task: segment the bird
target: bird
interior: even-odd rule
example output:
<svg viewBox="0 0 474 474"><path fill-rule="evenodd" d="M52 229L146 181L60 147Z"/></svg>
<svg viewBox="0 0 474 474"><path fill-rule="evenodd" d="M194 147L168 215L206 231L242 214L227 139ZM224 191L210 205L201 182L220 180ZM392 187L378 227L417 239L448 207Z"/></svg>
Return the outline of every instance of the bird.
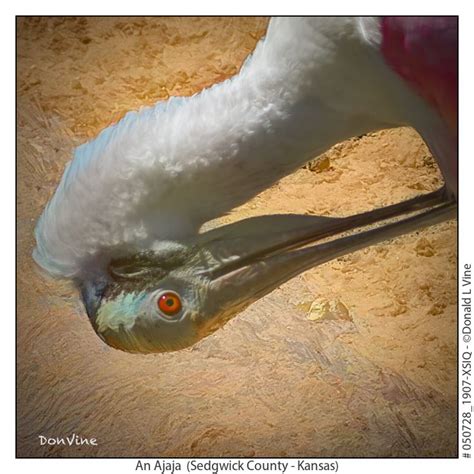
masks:
<svg viewBox="0 0 474 474"><path fill-rule="evenodd" d="M188 97L174 97L126 114L121 120L101 131L96 138L76 148L56 190L36 224L34 260L49 275L74 281L94 331L110 347L133 353L154 353L180 350L191 346L219 329L248 306L299 273L350 252L457 216L457 17L277 17L270 20L267 31L235 76ZM399 203L343 218L301 215L272 215L255 217L203 231L205 224L231 211L340 141L370 132L400 126L411 126L419 132L438 163L446 184L441 189Z"/></svg>

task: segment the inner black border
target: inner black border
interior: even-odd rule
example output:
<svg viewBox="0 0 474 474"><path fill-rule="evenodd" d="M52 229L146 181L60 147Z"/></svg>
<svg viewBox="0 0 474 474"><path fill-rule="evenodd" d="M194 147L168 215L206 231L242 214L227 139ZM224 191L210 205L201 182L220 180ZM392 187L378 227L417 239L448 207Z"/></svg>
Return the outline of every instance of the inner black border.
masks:
<svg viewBox="0 0 474 474"><path fill-rule="evenodd" d="M457 309L456 340L457 350L456 367L458 384L457 385L457 426L456 437L457 456L451 456L441 457L437 456L393 457L362 456L352 457L348 456L320 457L264 457L256 456L251 458L243 457L198 457L181 456L171 457L158 455L154 457L140 456L133 457L95 456L79 456L55 457L22 456L18 454L19 449L18 442L18 420L19 416L18 399L18 349L17 345L18 337L18 287L15 283L15 459L132 459L151 459L155 460L162 459L280 459L298 460L307 459L336 459L405 459L409 460L418 459L460 459L459 444L459 390L460 382L459 359L459 253L459 205L457 209L456 237L457 243L456 303ZM15 228L15 276L18 277L18 227L17 223L18 215L18 102L18 19L25 18L198 18L251 18L271 15L43 15L15 15L15 151L15 215L16 219ZM287 16L292 17L309 17L316 16L324 18L333 17L355 17L355 15L277 15L277 17ZM457 119L459 125L459 46L457 59L458 67L458 98ZM459 15L442 15L447 17L456 17L458 21L457 39L459 44ZM422 17L437 17L441 15L416 15ZM459 191L459 167L458 165L457 178L457 186ZM457 142L459 164L459 132ZM411 17L415 15L397 15L403 17ZM369 15L362 15L367 18Z"/></svg>

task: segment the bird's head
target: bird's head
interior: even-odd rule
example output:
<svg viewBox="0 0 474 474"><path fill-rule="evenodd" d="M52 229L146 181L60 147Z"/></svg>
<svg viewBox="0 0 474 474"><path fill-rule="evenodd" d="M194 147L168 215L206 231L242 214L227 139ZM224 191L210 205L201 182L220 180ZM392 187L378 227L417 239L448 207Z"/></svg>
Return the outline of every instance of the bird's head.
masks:
<svg viewBox="0 0 474 474"><path fill-rule="evenodd" d="M361 248L452 217L456 206L450 202L445 203L445 194L442 190L393 205L344 218L336 218L296 215L276 215L251 218L220 227L181 241L161 241L151 250L111 261L106 272L100 277L85 279L80 283L84 303L95 331L109 345L124 351L146 353L178 350L192 345L221 327L240 311L294 276L310 268ZM438 206L430 210L393 223L341 237L331 238L343 232L416 211L434 205Z"/></svg>
<svg viewBox="0 0 474 474"><path fill-rule="evenodd" d="M324 236L343 220L310 216L282 215L253 218L217 228L182 242L161 242L153 250L114 260L109 264L106 276L84 280L80 284L83 300L95 331L109 345L125 351L147 353L177 350L190 346L219 328L250 304L304 269L331 258L330 252L314 251L311 258L295 248Z"/></svg>

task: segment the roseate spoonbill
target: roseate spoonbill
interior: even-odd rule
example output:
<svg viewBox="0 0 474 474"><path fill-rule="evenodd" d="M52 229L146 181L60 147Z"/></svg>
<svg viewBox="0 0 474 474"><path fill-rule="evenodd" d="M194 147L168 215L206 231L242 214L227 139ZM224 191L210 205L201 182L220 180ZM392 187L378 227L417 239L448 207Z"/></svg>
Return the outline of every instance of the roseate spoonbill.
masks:
<svg viewBox="0 0 474 474"><path fill-rule="evenodd" d="M236 76L188 98L174 98L126 115L121 121L105 129L93 140L77 148L54 195L37 223L34 259L51 274L76 281L94 329L107 344L129 352L158 352L184 348L213 332L249 304L300 272L351 251L455 216L457 189L457 17L354 18L272 18L266 35ZM246 201L337 142L370 131L409 124L418 130L435 156L445 178L445 188L408 201L345 218L281 215L257 217L200 233L201 226ZM396 216L399 221L364 231L360 227ZM316 244L318 240L358 228L357 233Z"/></svg>

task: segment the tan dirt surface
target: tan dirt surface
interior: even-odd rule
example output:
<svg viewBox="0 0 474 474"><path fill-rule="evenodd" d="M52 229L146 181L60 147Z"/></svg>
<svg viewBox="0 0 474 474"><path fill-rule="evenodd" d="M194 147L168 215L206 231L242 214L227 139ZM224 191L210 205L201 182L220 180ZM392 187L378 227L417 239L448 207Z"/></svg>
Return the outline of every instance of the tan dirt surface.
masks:
<svg viewBox="0 0 474 474"><path fill-rule="evenodd" d="M129 111L175 95L188 95L236 73L265 31L268 20L257 18L49 18L18 19L18 342L18 413L17 452L18 456L384 456L456 456L456 222L449 222L342 257L298 276L246 310L224 328L191 349L169 354L131 355L109 348L95 335L75 290L69 282L55 281L41 275L31 258L35 222L54 190L75 146L89 139ZM224 218L224 222L267 213L299 213L340 216L392 203L438 188L442 179L426 147L413 129L395 129L358 137L336 146L308 168L299 170ZM65 437L74 434L98 440L98 446L41 446L38 436Z"/></svg>

